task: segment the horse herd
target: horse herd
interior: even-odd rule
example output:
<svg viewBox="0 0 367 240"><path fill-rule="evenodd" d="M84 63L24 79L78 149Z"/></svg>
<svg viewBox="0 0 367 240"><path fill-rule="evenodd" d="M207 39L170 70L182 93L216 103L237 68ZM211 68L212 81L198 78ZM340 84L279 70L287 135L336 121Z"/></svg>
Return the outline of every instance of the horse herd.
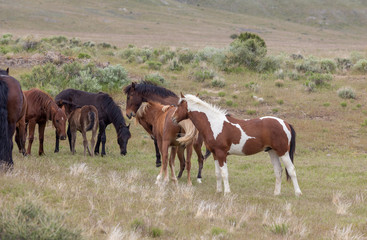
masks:
<svg viewBox="0 0 367 240"><path fill-rule="evenodd" d="M202 100L198 97L190 94L178 96L173 92L167 89L148 82L137 83L133 82L122 90L126 95L126 115L129 119L135 117L137 121L144 128L154 141L156 153L156 166L161 168L155 184L165 184L169 181L168 174L168 164L170 168L171 179L175 184L186 168L188 185L192 184L190 174L192 153L194 149L198 158L199 167L196 181L201 182L203 165L205 159L211 154L214 158L217 183L217 192L222 192L222 181L225 193L230 192L228 179L227 156L232 154L237 155L250 155L263 151L268 152L273 165L276 178L274 194L279 195L281 191L282 161L286 169L287 178L292 180L296 197L302 194L299 187L293 162L296 136L294 129L290 124L276 117L265 117L248 120L236 119L222 110ZM20 152L26 155L31 153L31 148L34 137L35 124L39 125L39 155L43 154L44 131L47 121L51 120L56 130L55 152L59 152L59 140L65 140L67 134L71 152L75 154L75 144L76 132L80 131L83 135L84 155L98 155L102 144L101 155L105 156L106 127L112 123L116 131L121 154L126 155L127 143L131 136L129 128L126 124L120 108L107 93L91 93L73 89L66 89L61 92L53 99L46 93L37 89L22 91L19 82L9 75L9 70L0 70L0 160L2 168L6 170L13 167L12 153L13 143L12 138L15 132L15 140ZM176 154L180 162L180 170L176 178L174 167L174 162ZM89 145L85 132L92 130L92 137ZM200 152L204 143L206 150L205 156ZM28 127L29 131L27 151L25 149ZM65 132L67 121L69 126ZM96 142L97 127L99 129Z"/></svg>

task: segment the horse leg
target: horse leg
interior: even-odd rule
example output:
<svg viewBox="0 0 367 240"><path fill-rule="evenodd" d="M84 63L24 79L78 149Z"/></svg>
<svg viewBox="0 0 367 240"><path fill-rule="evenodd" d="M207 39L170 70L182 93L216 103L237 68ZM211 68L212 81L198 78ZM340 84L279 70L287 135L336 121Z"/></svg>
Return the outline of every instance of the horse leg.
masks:
<svg viewBox="0 0 367 240"><path fill-rule="evenodd" d="M30 120L29 123L29 135L28 142L27 155L31 155L31 149L34 138L35 127L36 123L35 120Z"/></svg>
<svg viewBox="0 0 367 240"><path fill-rule="evenodd" d="M74 155L76 151L75 150L75 146L76 140L77 130L73 128L71 128L71 138L72 154Z"/></svg>
<svg viewBox="0 0 367 240"><path fill-rule="evenodd" d="M216 167L217 185L217 191L219 190L218 187L218 181L220 184L220 191L218 192L221 192L221 181L220 177L222 178L224 185L224 192L225 194L230 192L230 188L228 180L228 169L226 161L226 154L222 152L216 152L216 158L218 159L216 162Z"/></svg>
<svg viewBox="0 0 367 240"><path fill-rule="evenodd" d="M217 183L217 190L215 191L219 192L222 192L222 181L221 172L218 160L216 155L213 153L214 160L215 164L215 171Z"/></svg>
<svg viewBox="0 0 367 240"><path fill-rule="evenodd" d="M15 133L15 139L14 139L18 147L19 153L23 152L22 151L20 140L20 137L19 128L17 125Z"/></svg>
<svg viewBox="0 0 367 240"><path fill-rule="evenodd" d="M164 162L164 158L162 158L163 160L163 165L161 167L159 175L157 176L155 184L159 185L160 183L161 177L162 179L163 172ZM157 144L159 149L161 150L162 148L162 144L161 142L163 141L159 140L159 142L157 139ZM162 152L160 153L162 153L162 157L164 156Z"/></svg>
<svg viewBox="0 0 367 240"><path fill-rule="evenodd" d="M101 137L102 148L101 152L101 156L105 156L106 154L105 148L106 140L106 133L104 129L102 136Z"/></svg>
<svg viewBox="0 0 367 240"><path fill-rule="evenodd" d="M91 151L92 150L90 154L93 158L94 154L94 153L93 149L95 145L95 139L97 131L97 128L93 128L92 130L92 134L90 142L91 149L90 147Z"/></svg>
<svg viewBox="0 0 367 240"><path fill-rule="evenodd" d="M295 195L298 196L302 195L302 193L298 184L297 178L296 176L296 172L293 164L291 160L288 151L286 154L280 157L280 158L285 166L288 173L292 180L295 192Z"/></svg>
<svg viewBox="0 0 367 240"><path fill-rule="evenodd" d="M10 152L8 156L8 162L7 170L12 170L13 168L14 163L12 158L13 142L12 138L16 128L16 124L13 124L9 123L8 128L8 135L9 139L8 139L10 146Z"/></svg>
<svg viewBox="0 0 367 240"><path fill-rule="evenodd" d="M70 127L70 123L68 124L67 133L69 144L70 150L72 153L72 137Z"/></svg>
<svg viewBox="0 0 367 240"><path fill-rule="evenodd" d="M175 175L174 166L175 157L177 152L177 147L171 147L171 151L169 163L171 172L171 179L175 184L176 186L177 184L177 179Z"/></svg>
<svg viewBox="0 0 367 240"><path fill-rule="evenodd" d="M202 178L201 173L203 168L204 156L202 155L201 148L203 141L201 137L199 136L197 140L195 140L193 146L196 153L198 157L198 161L199 167L198 171L197 180L198 183L202 183Z"/></svg>
<svg viewBox="0 0 367 240"><path fill-rule="evenodd" d="M161 165L161 157L159 149L157 143L156 139L153 137L154 145L155 145L156 157L156 167L160 167Z"/></svg>
<svg viewBox="0 0 367 240"><path fill-rule="evenodd" d="M164 177L163 181L165 185L168 181L168 173L167 169L168 165L168 153L169 143L168 141L164 141L162 144L162 152L161 150L162 158L162 168L164 176Z"/></svg>
<svg viewBox="0 0 367 240"><path fill-rule="evenodd" d="M44 140L44 134L46 123L44 122L38 124L39 126L39 154L40 156L44 154L44 150L43 146Z"/></svg>
<svg viewBox="0 0 367 240"><path fill-rule="evenodd" d="M271 150L268 152L272 163L274 168L274 173L276 178L275 185L274 195L280 195L281 191L281 183L282 169L280 161L278 156L274 150Z"/></svg>
<svg viewBox="0 0 367 240"><path fill-rule="evenodd" d="M180 163L180 169L179 173L177 177L180 178L182 177L183 172L185 168L185 162L184 151L184 147L179 147L177 153Z"/></svg>
<svg viewBox="0 0 367 240"><path fill-rule="evenodd" d="M59 136L57 132L57 130L55 130L55 134L56 138L55 147L54 153L58 153L59 151Z"/></svg>
<svg viewBox="0 0 367 240"><path fill-rule="evenodd" d="M84 156L86 156L86 151L88 151L88 155L91 156L91 154L88 146L88 142L86 134L86 131L83 130L82 133L83 140L84 152Z"/></svg>
<svg viewBox="0 0 367 240"><path fill-rule="evenodd" d="M25 144L26 140L26 134L27 134L26 130L25 115L18 123L18 130L17 132L19 135L20 151L23 155L24 156L26 156Z"/></svg>
<svg viewBox="0 0 367 240"><path fill-rule="evenodd" d="M192 143L187 146L186 147L186 154L187 152L186 161L187 177L187 183L190 187L192 185L191 178L191 158L193 149L193 145Z"/></svg>

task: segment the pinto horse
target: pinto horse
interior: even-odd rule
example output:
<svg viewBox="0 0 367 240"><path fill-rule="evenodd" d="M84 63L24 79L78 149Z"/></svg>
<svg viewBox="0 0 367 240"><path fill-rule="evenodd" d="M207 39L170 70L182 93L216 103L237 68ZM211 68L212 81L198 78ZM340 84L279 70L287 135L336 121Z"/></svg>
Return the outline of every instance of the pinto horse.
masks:
<svg viewBox="0 0 367 240"><path fill-rule="evenodd" d="M73 89L66 89L61 92L55 97L55 101L60 105L60 101L65 101L77 105L81 107L85 105L92 105L97 108L98 112L99 124L99 131L97 140L94 151L95 155L98 155L99 153L100 144L102 143L102 150L101 154L102 156L106 155L105 148L106 139L106 135L105 130L108 125L112 123L116 129L117 137L121 155L126 155L127 151L127 143L131 136L130 130L129 129L130 125L126 125L125 120L122 114L121 110L118 106L108 94L102 92L96 93L91 93L79 90ZM56 138L55 152L59 152L59 140L57 135ZM70 125L67 132L69 140L70 149L71 151L71 138Z"/></svg>
<svg viewBox="0 0 367 240"><path fill-rule="evenodd" d="M224 193L230 192L228 180L227 156L232 154L239 155L251 155L265 150L269 153L274 169L276 180L274 194L279 195L281 191L281 179L282 171L280 159L286 167L287 178L292 180L296 197L302 194L299 187L293 162L293 158L295 149L295 132L292 126L286 122L278 118L272 117L265 117L248 120L239 120L229 115L224 111L209 104L201 100L197 97L189 94L184 97L181 93L181 97L177 109L171 119L176 122L189 118L204 138L205 144L214 155L217 183L217 192L222 192L222 179L224 183Z"/></svg>
<svg viewBox="0 0 367 240"><path fill-rule="evenodd" d="M176 94L169 90L165 88L156 85L148 81L144 81L140 83L131 82L131 84L125 87L123 91L127 95L126 106L126 115L129 119L134 116L142 103L147 101L158 102L164 105L177 105L179 98ZM203 141L203 137L199 134L198 138L194 140L193 146L196 153L198 157L199 169L197 177L197 181L200 182L202 177L201 174L202 169L204 160L211 154L208 150L204 157L201 152L201 148ZM159 167L161 166L160 153L156 140L153 136L154 141L156 153L156 166ZM152 136L152 126L143 122L139 121L139 122L148 133ZM178 177L180 178L185 167L184 165L181 165L180 170ZM185 161L180 161L181 164L185 163Z"/></svg>
<svg viewBox="0 0 367 240"><path fill-rule="evenodd" d="M176 152L179 156L180 161L184 161L184 150L186 146L187 152L186 164L187 168L187 181L188 185L192 185L190 172L191 168L191 160L193 140L196 135L197 137L197 131L190 120L185 120L175 125L171 120L172 114L175 110L175 107L169 106L165 106L159 103L149 101L141 104L140 107L136 113L137 120L141 123L152 126L152 133L157 142L160 151L162 155L162 164L160 173L157 177L156 183L159 184L163 174L164 176L164 183L168 182L167 166L168 158L168 150L171 145L171 152L169 164L171 171L171 179L177 184L177 179L174 172L174 161ZM184 131L185 135L177 138L177 135L183 132Z"/></svg>
<svg viewBox="0 0 367 240"><path fill-rule="evenodd" d="M66 114L68 117L69 124L70 126L71 138L72 154L75 154L75 147L76 135L77 131L81 132L83 137L84 155L85 157L88 150L89 156L94 156L95 137L96 137L98 126L98 110L92 105L86 105L82 107L77 106L73 104L62 101L59 102L65 107ZM92 134L90 144L91 148L89 149L87 135L87 131L92 131ZM92 153L90 150L92 148Z"/></svg>
<svg viewBox="0 0 367 240"><path fill-rule="evenodd" d="M12 138L16 129L18 121L19 123L18 127L17 135L16 139L22 140L18 144L24 144L25 128L25 124L24 119L26 104L23 93L21 89L20 83L14 78L8 75L10 69L4 70L6 71L0 69L0 164L1 169L5 170L12 169L13 165L12 153L13 145ZM24 149L24 145L19 147Z"/></svg>
<svg viewBox="0 0 367 240"><path fill-rule="evenodd" d="M51 120L53 125L56 129L56 133L60 136L61 140L66 140L66 130L65 132L67 118L65 113L63 109L59 108L50 95L38 89L32 89L24 92L25 97L26 95L28 105L26 115L26 121L28 125L29 129L29 134L28 143L27 154L31 154L31 149L34 138L35 127L37 123L39 127L39 156L44 154L43 144L44 140L44 133L47 121Z"/></svg>

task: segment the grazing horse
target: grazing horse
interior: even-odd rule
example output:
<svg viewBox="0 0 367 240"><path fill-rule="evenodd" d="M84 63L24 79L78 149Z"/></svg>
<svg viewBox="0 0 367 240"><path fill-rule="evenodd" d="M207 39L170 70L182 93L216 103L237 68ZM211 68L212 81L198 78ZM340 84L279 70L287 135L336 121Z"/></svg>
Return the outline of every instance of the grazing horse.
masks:
<svg viewBox="0 0 367 240"><path fill-rule="evenodd" d="M88 151L89 156L94 156L95 137L96 137L98 126L98 110L92 105L86 105L82 107L79 107L73 104L65 102L61 100L60 104L61 104L65 107L65 111L68 117L71 135L71 139L72 153L75 154L75 147L76 135L77 131L81 131L83 138L84 152L84 156L86 156L86 151ZM91 137L90 144L91 148L89 149L87 136L86 133L88 131L92 131L92 135ZM89 150L92 149L92 152Z"/></svg>
<svg viewBox="0 0 367 240"><path fill-rule="evenodd" d="M63 109L59 108L52 98L46 93L38 89L32 89L24 92L25 97L26 95L28 105L26 115L26 121L28 125L29 129L29 134L28 143L27 154L31 154L31 149L34 138L35 127L37 123L39 127L39 156L44 154L43 144L44 140L44 133L47 121L51 120L53 125L56 129L56 133L60 136L61 140L66 140L66 130L65 132L67 118L65 113Z"/></svg>
<svg viewBox="0 0 367 240"><path fill-rule="evenodd" d="M229 193L230 189L228 181L227 156L231 154L240 155L252 155L264 150L269 153L274 169L276 180L274 194L279 195L281 191L281 179L282 171L280 159L286 167L287 178L292 180L296 196L303 194L299 187L293 162L293 158L295 149L295 132L292 126L286 122L278 118L272 117L265 117L248 120L239 120L229 115L224 111L217 108L201 100L197 97L189 94L184 97L181 93L181 97L176 111L173 115L172 120L176 122L189 118L204 138L205 144L214 155L217 183L217 193L222 191L222 179L224 183L224 192Z"/></svg>
<svg viewBox="0 0 367 240"><path fill-rule="evenodd" d="M23 102L22 107L22 111L20 114L20 118L17 122L16 124L15 141L16 142L20 153L22 153L25 157L26 153L25 149L26 135L26 127L25 118L27 106L27 102L23 92L22 93ZM8 68L5 70L0 69L0 75L9 75L9 68Z"/></svg>
<svg viewBox="0 0 367 240"><path fill-rule="evenodd" d="M158 102L164 105L177 105L179 98L176 94L169 90L163 87L157 86L152 83L147 81L142 82L137 84L138 83L133 82L129 85L125 87L123 91L127 95L126 106L126 114L129 119L136 113L140 106L144 102L151 101ZM201 148L203 141L203 137L199 134L198 138L194 142L194 149L198 157L199 169L197 177L197 181L200 182L202 177L201 174L202 169L204 160L211 154L207 151L204 157L201 152ZM160 152L155 138L153 137L156 153L156 165L157 167L161 166L160 156ZM139 122L148 133L152 136L152 126L139 121ZM185 167L184 165L181 165L180 169L178 176L180 178ZM185 161L181 161L181 164L185 164Z"/></svg>
<svg viewBox="0 0 367 240"><path fill-rule="evenodd" d="M61 92L55 97L55 101L60 105L60 100L68 102L76 105L81 107L85 105L92 105L96 107L98 111L99 125L99 131L96 145L95 146L94 152L97 156L99 153L100 143L102 143L102 150L101 154L102 156L106 155L105 148L106 139L106 135L105 130L108 125L112 123L116 130L118 143L120 148L120 155L126 155L127 151L127 143L131 136L130 130L129 129L130 125L126 125L125 120L122 114L121 110L113 100L108 94L102 92L96 93L91 93L79 90L73 89L66 89ZM59 140L57 135L56 138L55 152L59 152ZM69 139L70 151L71 149L71 138L70 125L67 132Z"/></svg>
<svg viewBox="0 0 367 240"><path fill-rule="evenodd" d="M191 168L191 161L190 163L192 152L193 138L198 135L197 131L191 121L185 120L175 125L171 120L172 114L175 110L175 107L169 106L165 106L159 103L150 101L142 103L136 114L136 117L139 122L152 126L152 133L157 142L159 150L162 155L162 164L161 169L156 182L158 185L162 177L164 174L164 183L168 182L167 166L168 158L168 150L171 145L171 152L169 164L171 171L171 179L177 184L177 179L174 172L174 160L177 152L181 161L183 161L184 150L186 145L187 151L186 165L187 167L187 181L188 185L192 185L190 172ZM184 131L185 135L178 138L176 136L183 132Z"/></svg>
<svg viewBox="0 0 367 240"><path fill-rule="evenodd" d="M14 163L13 162L12 155L13 143L12 138L16 129L16 124L24 119L25 105L24 96L21 89L20 83L14 78L8 75L9 69L5 70L0 70L0 165L1 169L5 170L12 169ZM25 124L20 126L19 132L18 139L24 139L24 136L20 136L20 134L25 134Z"/></svg>

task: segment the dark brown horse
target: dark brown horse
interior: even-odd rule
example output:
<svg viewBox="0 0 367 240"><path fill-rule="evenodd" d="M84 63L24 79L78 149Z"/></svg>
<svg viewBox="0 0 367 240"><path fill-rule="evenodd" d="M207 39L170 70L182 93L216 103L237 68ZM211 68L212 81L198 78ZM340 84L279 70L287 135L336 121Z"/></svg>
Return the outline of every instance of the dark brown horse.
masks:
<svg viewBox="0 0 367 240"><path fill-rule="evenodd" d="M147 101L158 102L164 105L177 105L179 98L176 94L171 91L167 89L146 81L139 83L132 83L124 88L123 92L127 95L126 106L126 114L128 118L133 117L139 108L142 103ZM203 141L202 137L199 133L199 137L194 141L194 149L198 157L199 169L197 177L198 182L201 182L201 172L203 167L203 163L206 158L211 154L207 151L204 157L201 152L201 148ZM160 158L161 158L159 149L155 138L153 138L155 146L156 154L156 165L158 168L161 164ZM153 137L151 125L140 122L144 129ZM185 167L181 165L180 170L178 177L181 177L183 171ZM180 163L185 163L185 160Z"/></svg>
<svg viewBox="0 0 367 240"><path fill-rule="evenodd" d="M184 161L184 150L186 146L187 152L186 164L187 168L187 181L188 185L192 185L190 172L191 166L191 160L193 140L198 134L198 133L194 126L190 120L185 120L175 125L171 120L172 114L175 110L175 107L167 105L165 106L159 103L150 101L142 103L136 114L137 120L141 123L152 126L152 133L157 142L160 152L162 155L162 165L160 173L157 177L156 183L159 184L162 176L165 184L168 182L167 166L168 164L168 150L171 145L171 154L169 163L171 171L171 179L177 184L177 179L174 172L174 161L176 153L179 155L180 162ZM177 138L178 134L184 136Z"/></svg>
<svg viewBox="0 0 367 240"><path fill-rule="evenodd" d="M0 166L4 169L12 168L13 164L12 155L12 151L13 145L12 138L16 129L17 124L19 121L19 131L16 131L18 135L16 139L19 139L19 143L21 144L25 134L25 124L21 124L24 119L24 115L26 106L24 96L19 83L16 79L8 75L9 69L5 70L0 70ZM24 149L24 145L19 147Z"/></svg>
<svg viewBox="0 0 367 240"><path fill-rule="evenodd" d="M72 153L75 154L75 147L76 135L77 131L81 132L83 137L84 152L84 156L86 156L86 152L88 151L89 156L94 156L94 151L93 151L95 144L95 138L97 133L98 127L98 110L92 105L86 105L82 107L77 106L74 104L70 103L60 100L58 104L62 104L65 108L66 115L67 115L70 128L71 135L71 139ZM88 145L87 131L92 131L92 134L90 144L90 149Z"/></svg>
<svg viewBox="0 0 367 240"><path fill-rule="evenodd" d="M108 125L112 123L114 125L117 135L117 141L120 147L120 155L126 155L127 151L127 143L131 136L129 125L126 125L125 120L119 107L114 101L111 96L107 94L102 92L96 93L91 93L79 90L73 89L66 89L61 92L55 97L55 101L58 103L62 100L79 106L92 105L96 107L98 111L99 125L99 131L96 145L95 146L94 152L97 156L99 153L100 144L102 143L102 149L101 154L102 156L106 155L105 148L106 138L106 134L105 130ZM55 152L58 152L59 148L58 136L56 136ZM71 133L68 127L68 133L70 149L71 149Z"/></svg>
<svg viewBox="0 0 367 240"><path fill-rule="evenodd" d="M228 180L227 156L231 154L238 155L251 155L266 150L269 154L273 165L276 179L274 195L279 195L281 190L281 177L282 171L280 159L286 167L287 178L291 178L294 188L296 197L302 194L299 187L293 162L293 158L295 149L295 132L292 126L286 122L278 118L272 117L265 117L248 120L239 120L229 115L224 111L213 106L199 99L198 97L189 94L185 96L181 96L177 109L172 118L173 122L178 122L190 118L198 130L203 136L206 145L213 154L215 162L217 182L217 191L222 192L222 179L224 183L224 193L230 192Z"/></svg>
<svg viewBox="0 0 367 240"><path fill-rule="evenodd" d="M67 118L65 113L63 109L59 108L51 96L44 92L38 89L32 89L27 91L23 91L27 99L28 106L27 108L26 119L29 129L29 134L28 143L27 154L31 154L31 149L34 138L35 127L37 123L39 127L39 155L44 154L43 144L44 140L44 133L47 121L51 120L53 125L56 129L56 133L60 136L61 140L66 140L66 130L65 132Z"/></svg>

